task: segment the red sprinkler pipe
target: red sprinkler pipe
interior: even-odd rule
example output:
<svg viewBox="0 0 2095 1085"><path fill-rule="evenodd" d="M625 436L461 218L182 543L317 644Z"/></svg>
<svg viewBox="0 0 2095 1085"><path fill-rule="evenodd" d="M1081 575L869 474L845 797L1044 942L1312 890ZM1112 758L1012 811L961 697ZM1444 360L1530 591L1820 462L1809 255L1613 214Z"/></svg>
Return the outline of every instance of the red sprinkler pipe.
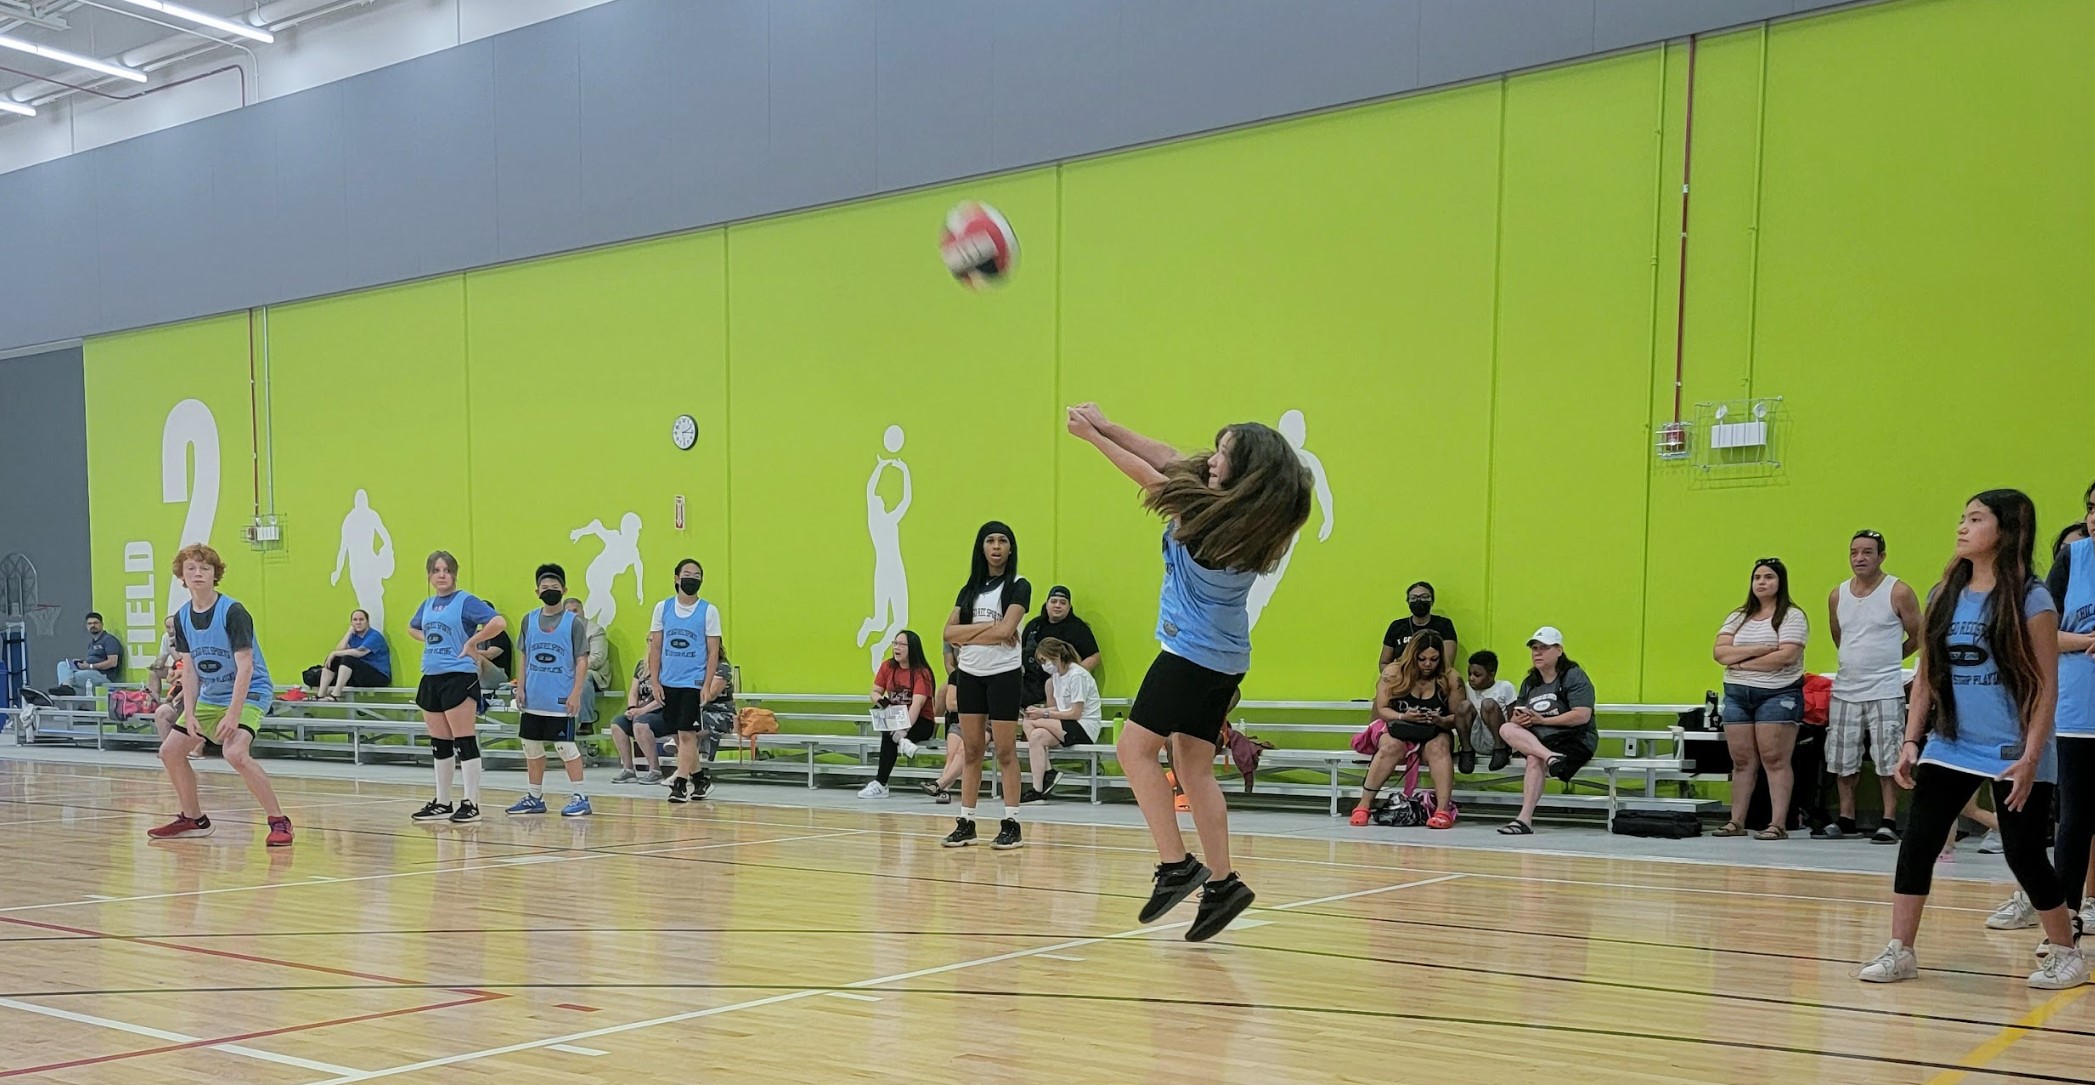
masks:
<svg viewBox="0 0 2095 1085"><path fill-rule="evenodd" d="M1679 280L1677 289L1676 340L1676 359L1674 383L1673 422L1681 422L1684 363L1684 334L1688 276L1689 209L1696 64L1698 36L1691 34L1688 39L1688 60L1683 143L1683 165L1681 218L1679 236Z"/></svg>

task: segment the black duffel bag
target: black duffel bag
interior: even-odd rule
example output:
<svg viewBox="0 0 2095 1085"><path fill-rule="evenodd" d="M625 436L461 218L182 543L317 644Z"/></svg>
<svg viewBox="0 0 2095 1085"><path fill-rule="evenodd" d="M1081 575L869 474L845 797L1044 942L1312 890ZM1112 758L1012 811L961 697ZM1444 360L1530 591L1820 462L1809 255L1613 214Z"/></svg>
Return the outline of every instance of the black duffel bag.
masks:
<svg viewBox="0 0 2095 1085"><path fill-rule="evenodd" d="M1700 836L1702 832L1698 817L1690 811L1656 810L1622 810L1614 816L1611 829L1615 834L1632 836L1676 839Z"/></svg>

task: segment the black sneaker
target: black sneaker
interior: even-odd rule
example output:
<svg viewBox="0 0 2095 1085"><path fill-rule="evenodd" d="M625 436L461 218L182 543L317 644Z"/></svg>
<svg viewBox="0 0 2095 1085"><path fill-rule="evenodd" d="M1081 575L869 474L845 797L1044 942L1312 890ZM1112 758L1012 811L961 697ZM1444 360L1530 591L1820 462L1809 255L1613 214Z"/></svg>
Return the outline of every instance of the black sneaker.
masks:
<svg viewBox="0 0 2095 1085"><path fill-rule="evenodd" d="M995 850L1013 850L1023 846L1020 823L1016 818L1005 818L1000 823L1000 830L992 845Z"/></svg>
<svg viewBox="0 0 2095 1085"><path fill-rule="evenodd" d="M1884 820L1870 837L1872 843L1886 845L1899 843L1900 835L1893 822Z"/></svg>
<svg viewBox="0 0 2095 1085"><path fill-rule="evenodd" d="M1497 772L1505 769L1510 761L1510 748L1503 746L1499 746L1493 750L1489 758L1487 770L1491 772Z"/></svg>
<svg viewBox="0 0 2095 1085"><path fill-rule="evenodd" d="M975 822L967 818L958 818L954 831L942 840L942 845L949 848L965 847L979 842Z"/></svg>
<svg viewBox="0 0 2095 1085"><path fill-rule="evenodd" d="M1207 882L1210 871L1193 856L1189 855L1178 864L1160 864L1155 868L1153 893L1138 915L1138 922L1149 924L1160 918Z"/></svg>
<svg viewBox="0 0 2095 1085"><path fill-rule="evenodd" d="M1474 749L1465 748L1456 753L1456 766L1458 773L1466 775L1474 773L1476 769L1476 753Z"/></svg>
<svg viewBox="0 0 2095 1085"><path fill-rule="evenodd" d="M439 821L448 819L454 814L454 808L451 804L438 802L433 798L423 807L411 815L412 820L419 822Z"/></svg>
<svg viewBox="0 0 2095 1085"><path fill-rule="evenodd" d="M1842 835L1837 825L1833 823L1812 826L1809 831L1809 839L1839 839Z"/></svg>
<svg viewBox="0 0 2095 1085"><path fill-rule="evenodd" d="M672 779L667 800L670 804L686 804L689 800L689 790L691 781L685 777L677 776Z"/></svg>
<svg viewBox="0 0 2095 1085"><path fill-rule="evenodd" d="M1044 773L1042 786L1039 790L1044 795L1051 792L1056 786L1061 774L1059 770L1051 768Z"/></svg>
<svg viewBox="0 0 2095 1085"><path fill-rule="evenodd" d="M1046 795L1040 790L1028 785L1023 789L1021 798L1022 804L1038 804L1046 801Z"/></svg>
<svg viewBox="0 0 2095 1085"><path fill-rule="evenodd" d="M690 797L693 801L706 799L713 785L713 781L709 773L702 768L691 778Z"/></svg>
<svg viewBox="0 0 2095 1085"><path fill-rule="evenodd" d="M471 801L461 801L458 805L456 811L450 815L449 821L453 824L465 824L480 821L481 813L477 804Z"/></svg>
<svg viewBox="0 0 2095 1085"><path fill-rule="evenodd" d="M1210 881L1204 886L1196 917L1184 936L1187 941L1204 941L1219 933L1254 902L1255 894L1234 873L1220 881Z"/></svg>

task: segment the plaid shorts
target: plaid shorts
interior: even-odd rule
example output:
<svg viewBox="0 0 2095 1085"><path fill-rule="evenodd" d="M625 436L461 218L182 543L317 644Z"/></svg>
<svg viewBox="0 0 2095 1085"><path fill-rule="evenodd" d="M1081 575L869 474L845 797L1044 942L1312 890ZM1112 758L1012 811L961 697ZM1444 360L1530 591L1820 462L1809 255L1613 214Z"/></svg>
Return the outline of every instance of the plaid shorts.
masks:
<svg viewBox="0 0 2095 1085"><path fill-rule="evenodd" d="M1880 774L1888 773L1896 763L1905 725L1906 703L1903 698L1853 702L1834 697L1830 699L1825 759L1827 770L1837 776L1851 776L1859 773L1866 735L1871 761Z"/></svg>

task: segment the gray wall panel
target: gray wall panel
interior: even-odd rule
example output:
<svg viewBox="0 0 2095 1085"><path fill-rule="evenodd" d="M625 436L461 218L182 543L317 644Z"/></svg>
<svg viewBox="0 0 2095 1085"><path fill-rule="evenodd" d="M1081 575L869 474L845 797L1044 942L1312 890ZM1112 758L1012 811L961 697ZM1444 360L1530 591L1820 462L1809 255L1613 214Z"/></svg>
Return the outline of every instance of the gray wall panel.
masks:
<svg viewBox="0 0 2095 1085"><path fill-rule="evenodd" d="M883 189L900 188L992 171L995 167L993 128L996 111L998 59L994 47L994 7L969 0L881 0L876 6L876 72L877 186Z"/></svg>
<svg viewBox="0 0 2095 1085"><path fill-rule="evenodd" d="M21 552L35 565L39 586L36 600L61 606L53 637L40 637L29 622L30 683L40 689L54 684L56 660L81 654L86 638L81 626L86 612L99 606L121 637L123 601L120 584L109 598L97 602L91 594L83 375L79 346L0 361L0 463L35 465L31 468L0 471L0 529L0 557Z"/></svg>
<svg viewBox="0 0 2095 1085"><path fill-rule="evenodd" d="M770 9L768 88L770 99L766 187L785 208L857 198L876 191L874 6L846 0L774 0Z"/></svg>
<svg viewBox="0 0 2095 1085"><path fill-rule="evenodd" d="M1373 98L1825 6L1834 0L920 0L614 0L570 15L247 108L0 176L0 270L14 272L0 298L0 350L269 304L769 214Z"/></svg>
<svg viewBox="0 0 2095 1085"><path fill-rule="evenodd" d="M1592 52L1595 0L1423 0L1420 24L1420 76L1423 86L1450 83L1486 74L1532 66Z"/></svg>
<svg viewBox="0 0 2095 1085"><path fill-rule="evenodd" d="M500 259L513 259L586 245L594 233L581 213L580 26L571 20L553 20L493 39L493 85L495 152L497 251Z"/></svg>

